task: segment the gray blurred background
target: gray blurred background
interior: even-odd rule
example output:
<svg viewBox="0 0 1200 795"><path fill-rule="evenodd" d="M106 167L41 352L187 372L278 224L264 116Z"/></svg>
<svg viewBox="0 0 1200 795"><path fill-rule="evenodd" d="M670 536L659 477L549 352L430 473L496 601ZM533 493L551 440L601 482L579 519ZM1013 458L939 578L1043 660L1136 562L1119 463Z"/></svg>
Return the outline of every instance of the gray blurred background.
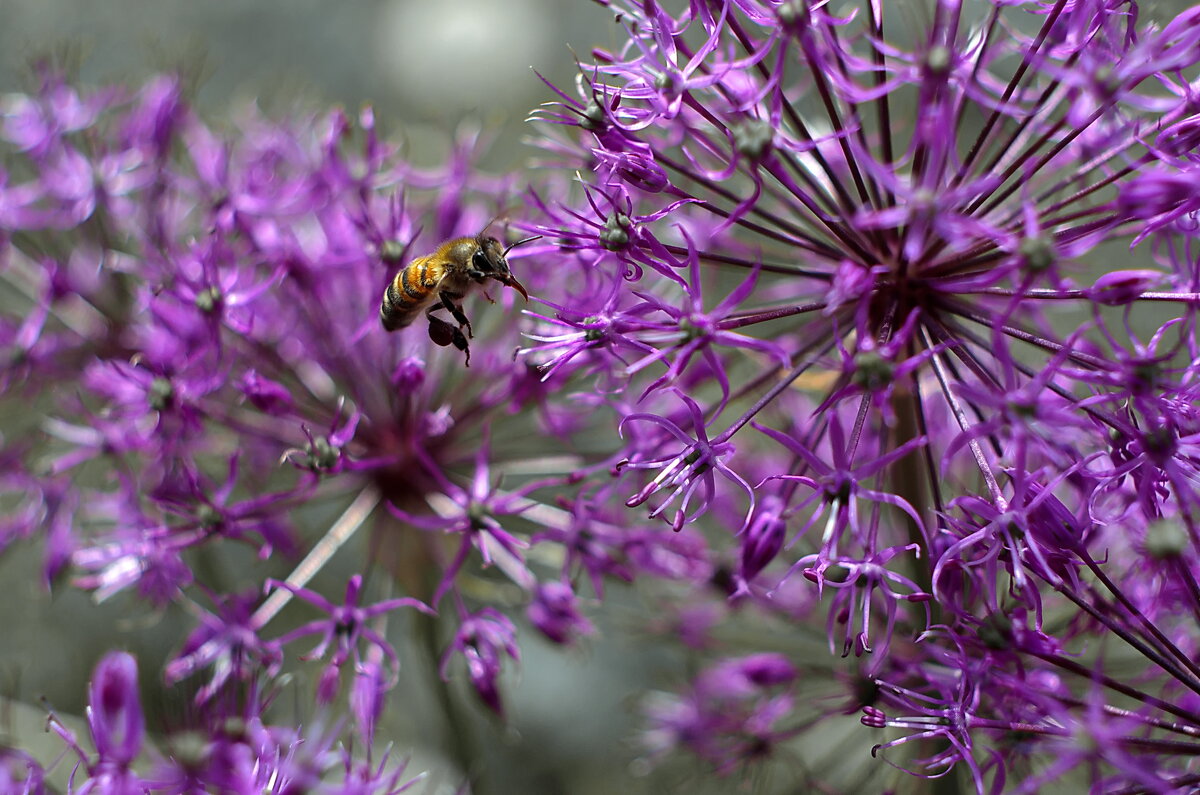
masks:
<svg viewBox="0 0 1200 795"><path fill-rule="evenodd" d="M572 47L586 60L592 46L614 44L620 31L611 12L588 0L351 0L343 3L314 0L205 0L106 0L94 3L77 0L0 0L0 92L26 86L30 63L47 55L79 61L82 80L135 82L156 71L177 71L196 79L200 109L218 113L252 98L268 111L292 110L298 103L316 106L340 104L351 110L372 103L385 128L419 146L444 135L462 119L472 119L497 133L496 163L516 163L516 143L527 112L547 96L533 69L557 83L568 83L575 73Z"/></svg>

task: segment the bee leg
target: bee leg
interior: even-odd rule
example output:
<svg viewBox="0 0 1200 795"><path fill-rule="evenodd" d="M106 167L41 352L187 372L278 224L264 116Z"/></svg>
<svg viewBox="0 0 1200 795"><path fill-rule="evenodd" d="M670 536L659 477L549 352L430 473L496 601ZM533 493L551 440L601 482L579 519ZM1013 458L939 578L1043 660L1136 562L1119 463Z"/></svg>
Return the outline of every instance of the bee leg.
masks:
<svg viewBox="0 0 1200 795"><path fill-rule="evenodd" d="M429 315L429 336L432 341L439 346L444 347L450 345L453 341L454 333L457 329L451 324L440 318Z"/></svg>
<svg viewBox="0 0 1200 795"><path fill-rule="evenodd" d="M454 299L461 299L462 296L455 294L451 294L444 291L440 294L441 304L454 318L458 323L461 328L466 328L466 334L468 338L473 338L473 332L471 324L462 309L460 305L454 303Z"/></svg>
<svg viewBox="0 0 1200 795"><path fill-rule="evenodd" d="M466 353L466 366L469 366L470 355L468 342L461 329L440 318L429 315L429 337L437 345L443 347L453 344L458 349Z"/></svg>

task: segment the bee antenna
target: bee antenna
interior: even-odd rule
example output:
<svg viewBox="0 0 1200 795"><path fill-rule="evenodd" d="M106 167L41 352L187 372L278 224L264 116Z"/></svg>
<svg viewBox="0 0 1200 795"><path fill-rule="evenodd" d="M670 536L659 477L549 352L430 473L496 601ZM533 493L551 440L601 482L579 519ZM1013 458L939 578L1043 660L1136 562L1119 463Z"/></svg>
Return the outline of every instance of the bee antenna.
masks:
<svg viewBox="0 0 1200 795"><path fill-rule="evenodd" d="M506 257L511 250L517 247L537 240L542 238L542 235L534 235L518 241L508 246L501 255Z"/></svg>
<svg viewBox="0 0 1200 795"><path fill-rule="evenodd" d="M486 232L498 221L505 216L506 211L502 210L491 218L485 226L480 231L476 237L481 240L482 240Z"/></svg>

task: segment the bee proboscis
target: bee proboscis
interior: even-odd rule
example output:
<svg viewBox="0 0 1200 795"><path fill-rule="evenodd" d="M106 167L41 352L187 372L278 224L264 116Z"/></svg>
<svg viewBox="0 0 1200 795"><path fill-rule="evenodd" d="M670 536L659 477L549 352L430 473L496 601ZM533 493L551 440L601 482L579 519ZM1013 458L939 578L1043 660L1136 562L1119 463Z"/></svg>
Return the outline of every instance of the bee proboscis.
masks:
<svg viewBox="0 0 1200 795"><path fill-rule="evenodd" d="M492 279L515 289L528 301L528 293L508 268L506 256L513 248L540 238L536 236L525 238L504 248L496 238L485 235L487 226L478 235L455 238L441 243L433 253L413 260L397 272L386 288L380 308L380 320L385 330L390 332L409 326L423 310L429 322L429 336L434 343L443 347L452 344L466 354L466 366L470 360L468 339L473 337L471 324L462 309L461 302L473 287ZM444 308L459 325L454 325L432 314ZM484 291L487 300L494 302Z"/></svg>

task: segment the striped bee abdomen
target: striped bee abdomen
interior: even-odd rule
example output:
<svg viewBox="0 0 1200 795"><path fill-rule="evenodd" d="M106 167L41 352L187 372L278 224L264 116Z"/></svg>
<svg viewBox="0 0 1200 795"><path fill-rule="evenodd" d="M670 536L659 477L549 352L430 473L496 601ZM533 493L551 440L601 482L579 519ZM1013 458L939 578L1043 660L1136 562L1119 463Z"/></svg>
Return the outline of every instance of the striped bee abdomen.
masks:
<svg viewBox="0 0 1200 795"><path fill-rule="evenodd" d="M385 330L392 331L406 327L411 324L421 309L430 303L436 296L436 289L442 269L430 265L427 258L421 258L400 270L389 284L385 292L380 309L380 319Z"/></svg>

